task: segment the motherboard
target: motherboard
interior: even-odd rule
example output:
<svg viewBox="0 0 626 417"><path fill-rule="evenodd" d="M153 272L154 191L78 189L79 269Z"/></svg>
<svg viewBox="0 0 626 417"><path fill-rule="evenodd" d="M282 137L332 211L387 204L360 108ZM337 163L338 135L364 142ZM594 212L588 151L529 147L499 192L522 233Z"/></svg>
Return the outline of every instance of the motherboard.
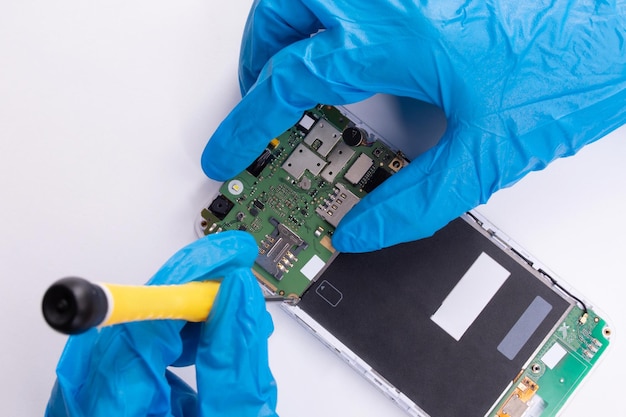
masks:
<svg viewBox="0 0 626 417"><path fill-rule="evenodd" d="M315 277L328 263L335 254L331 241L334 230L346 213L368 193L409 163L404 153L393 150L354 117L350 118L332 106L319 105L305 113L297 124L270 142L261 155L241 174L222 185L219 195L201 212L201 228L206 235L226 230L242 230L250 232L257 240L260 250L253 269L258 279L273 293L297 301Z"/></svg>

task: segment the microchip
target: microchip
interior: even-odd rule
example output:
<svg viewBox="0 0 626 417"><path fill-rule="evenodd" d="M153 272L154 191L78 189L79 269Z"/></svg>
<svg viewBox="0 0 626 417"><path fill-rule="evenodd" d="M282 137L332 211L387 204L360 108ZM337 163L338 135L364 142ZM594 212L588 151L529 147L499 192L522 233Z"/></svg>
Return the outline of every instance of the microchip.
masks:
<svg viewBox="0 0 626 417"><path fill-rule="evenodd" d="M371 177L366 183L362 189L368 193L372 191L392 175L389 172L380 167L378 167L374 172Z"/></svg>
<svg viewBox="0 0 626 417"><path fill-rule="evenodd" d="M265 207L264 203L263 203L260 201L255 199L253 202L253 205L259 210L263 210Z"/></svg>
<svg viewBox="0 0 626 417"><path fill-rule="evenodd" d="M354 185L358 184L368 171L372 167L374 163L370 157L365 154L360 154L358 158L348 170L344 176L347 181Z"/></svg>
<svg viewBox="0 0 626 417"><path fill-rule="evenodd" d="M253 201L249 211L251 215L256 217L265 207L265 204L260 201L257 199L253 200Z"/></svg>

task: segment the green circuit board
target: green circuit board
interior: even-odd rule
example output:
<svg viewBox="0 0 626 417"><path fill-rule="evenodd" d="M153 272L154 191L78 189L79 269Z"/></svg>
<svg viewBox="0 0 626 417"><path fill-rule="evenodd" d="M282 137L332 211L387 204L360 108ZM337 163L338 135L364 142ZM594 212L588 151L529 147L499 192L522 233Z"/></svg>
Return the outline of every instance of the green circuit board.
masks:
<svg viewBox="0 0 626 417"><path fill-rule="evenodd" d="M253 269L256 276L271 292L297 300L309 286L316 276L332 258L334 253L331 237L339 221L358 201L409 162L401 152L395 151L375 137L373 133L332 106L320 105L306 112L297 124L271 142L260 156L241 174L223 184L219 195L201 213L201 226L205 235L226 230L244 230L250 232L257 240L260 252Z"/></svg>
<svg viewBox="0 0 626 417"><path fill-rule="evenodd" d="M531 361L528 367L522 370L502 399L488 415L498 417L517 417L534 416L549 417L556 416L570 396L595 364L602 354L608 348L611 331L606 322L591 310L584 312L580 307L574 307L565 318Z"/></svg>
<svg viewBox="0 0 626 417"><path fill-rule="evenodd" d="M405 155L384 143L366 126L332 106L319 105L305 113L297 124L270 142L261 155L244 171L222 185L217 196L201 211L200 228L204 235L230 230L243 230L251 233L259 245L259 253L252 271L267 290L296 302L336 255L331 240L335 228L346 213L366 195L409 163ZM542 417L555 416L608 346L611 331L603 319L573 296L572 308L525 367L508 387L503 387L503 393L489 413L489 417ZM554 287L562 289L555 281Z"/></svg>

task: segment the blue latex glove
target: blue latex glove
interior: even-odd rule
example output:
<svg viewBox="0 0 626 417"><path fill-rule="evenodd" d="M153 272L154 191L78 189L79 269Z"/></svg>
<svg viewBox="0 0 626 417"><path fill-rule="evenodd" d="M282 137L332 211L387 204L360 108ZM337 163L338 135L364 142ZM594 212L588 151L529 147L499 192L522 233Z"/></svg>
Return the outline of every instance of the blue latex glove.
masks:
<svg viewBox="0 0 626 417"><path fill-rule="evenodd" d="M57 368L57 379L46 412L47 416L97 417L194 416L276 416L276 386L268 366L267 340L273 328L260 288L250 269L259 251L254 239L246 233L235 231L207 237L190 244L177 253L158 271L148 284L175 284L218 277L224 277L207 323L187 323L181 320L138 322L113 326L70 337ZM188 365L195 362L199 395L166 368L171 365Z"/></svg>
<svg viewBox="0 0 626 417"><path fill-rule="evenodd" d="M447 115L448 127L440 142L362 200L340 223L332 242L339 251L366 251L428 236L461 213L487 201L496 190L512 185L530 171L541 169L558 157L572 155L584 145L597 140L626 122L626 2L622 0L544 0L525 2L502 0L454 1L323 0L255 0L245 29L240 60L240 84L244 98L214 133L201 158L204 171L210 177L222 181L239 173L261 153L268 141L297 122L303 111L320 103L337 105L359 101L379 92L414 98L438 105Z"/></svg>

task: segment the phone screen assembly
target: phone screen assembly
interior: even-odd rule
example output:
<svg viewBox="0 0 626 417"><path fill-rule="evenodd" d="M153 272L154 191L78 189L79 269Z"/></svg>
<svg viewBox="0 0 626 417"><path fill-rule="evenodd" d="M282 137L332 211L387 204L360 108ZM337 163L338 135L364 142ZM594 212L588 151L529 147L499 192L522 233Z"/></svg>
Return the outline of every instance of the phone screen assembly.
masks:
<svg viewBox="0 0 626 417"><path fill-rule="evenodd" d="M382 140L379 135L347 110L322 104L304 113L298 124L270 142L261 155L242 173L223 184L219 191L202 210L196 226L200 236L227 230L243 230L253 234L260 248L253 271L266 292L285 297L284 309L411 415L437 417L464 415L508 417L543 417L556 415L608 346L611 330L605 321L587 302L539 266L527 254L476 212L466 213L429 238L363 254L339 254L332 246L332 235L341 218L368 193L410 163L408 157Z"/></svg>

